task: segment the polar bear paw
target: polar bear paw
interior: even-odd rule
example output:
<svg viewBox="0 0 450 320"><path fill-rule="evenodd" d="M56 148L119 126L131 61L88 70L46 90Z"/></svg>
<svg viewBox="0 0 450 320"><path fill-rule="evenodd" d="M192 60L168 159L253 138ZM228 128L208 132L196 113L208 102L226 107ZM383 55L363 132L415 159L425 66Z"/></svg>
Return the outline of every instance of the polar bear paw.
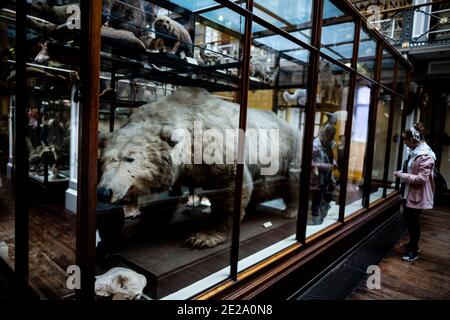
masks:
<svg viewBox="0 0 450 320"><path fill-rule="evenodd" d="M215 232L211 231L213 232L198 232L191 235L185 242L186 245L189 246L194 249L195 248L201 249L210 248L214 247L226 241L226 237L227 238L225 234L220 232Z"/></svg>
<svg viewBox="0 0 450 320"><path fill-rule="evenodd" d="M283 215L284 217L288 219L296 219L298 214L298 208L296 207L288 207L284 210Z"/></svg>

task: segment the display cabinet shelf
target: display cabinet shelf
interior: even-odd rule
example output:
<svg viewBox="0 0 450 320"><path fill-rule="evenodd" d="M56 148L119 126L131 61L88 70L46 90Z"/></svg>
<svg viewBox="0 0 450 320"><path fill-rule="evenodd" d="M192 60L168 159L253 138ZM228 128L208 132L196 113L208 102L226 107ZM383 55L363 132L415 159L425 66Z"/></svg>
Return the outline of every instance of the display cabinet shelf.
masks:
<svg viewBox="0 0 450 320"><path fill-rule="evenodd" d="M148 103L149 102L141 101L136 101L121 99L104 99L100 98L100 104L110 104L116 106L114 107L129 108L137 108L143 105ZM100 111L100 113L109 113L109 111Z"/></svg>

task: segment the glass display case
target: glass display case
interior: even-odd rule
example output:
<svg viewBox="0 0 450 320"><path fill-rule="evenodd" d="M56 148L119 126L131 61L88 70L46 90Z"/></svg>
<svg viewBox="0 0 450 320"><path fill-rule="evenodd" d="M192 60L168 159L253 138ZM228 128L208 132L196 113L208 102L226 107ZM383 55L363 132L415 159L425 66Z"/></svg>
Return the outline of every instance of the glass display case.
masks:
<svg viewBox="0 0 450 320"><path fill-rule="evenodd" d="M170 299L215 298L212 288L239 288L241 281L263 269L273 273L268 261L282 261L289 252L299 252L322 236L331 235L356 218L371 214L375 200L398 199L398 186L391 175L400 160L400 136L404 115L409 65L376 31L366 28L364 19L349 3L331 0L224 1L108 0L91 2L36 0L0 7L0 33L7 35L2 43L1 113L0 176L0 257L18 270L28 285L42 297L57 299ZM21 20L26 28L14 29Z"/></svg>

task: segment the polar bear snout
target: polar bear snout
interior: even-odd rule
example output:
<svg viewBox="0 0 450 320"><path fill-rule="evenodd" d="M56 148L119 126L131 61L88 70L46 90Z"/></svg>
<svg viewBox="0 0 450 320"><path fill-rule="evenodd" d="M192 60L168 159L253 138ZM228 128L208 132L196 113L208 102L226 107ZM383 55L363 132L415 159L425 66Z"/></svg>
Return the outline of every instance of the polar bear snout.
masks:
<svg viewBox="0 0 450 320"><path fill-rule="evenodd" d="M103 187L98 187L97 190L97 197L99 201L104 202L108 202L108 204L111 200L113 195L113 193L112 189Z"/></svg>

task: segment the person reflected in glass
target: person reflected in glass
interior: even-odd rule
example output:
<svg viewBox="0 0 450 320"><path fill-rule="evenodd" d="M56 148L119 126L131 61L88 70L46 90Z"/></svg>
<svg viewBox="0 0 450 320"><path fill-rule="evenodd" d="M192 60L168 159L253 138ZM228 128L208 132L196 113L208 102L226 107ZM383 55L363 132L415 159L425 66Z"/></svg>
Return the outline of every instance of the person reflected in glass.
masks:
<svg viewBox="0 0 450 320"><path fill-rule="evenodd" d="M330 124L326 124L320 131L318 135L314 140L313 144L312 161L311 182L311 186L310 186L312 199L311 210L312 219L310 225L317 225L322 224L325 217L326 217L331 206L330 204L334 187L332 172L337 165L333 155L333 149L336 144L335 139L336 131L336 127Z"/></svg>
<svg viewBox="0 0 450 320"><path fill-rule="evenodd" d="M420 218L423 210L432 209L434 204L434 195L435 191L434 178L434 168L436 159L436 155L425 141L423 123L417 123L412 127L405 131L402 135L408 148L408 157L403 166L403 170L395 172L394 176L400 179L402 186L404 215L407 222L409 234L409 243L403 243L399 246L407 250L407 254L402 259L409 262L419 259L419 249L418 245L421 233Z"/></svg>

